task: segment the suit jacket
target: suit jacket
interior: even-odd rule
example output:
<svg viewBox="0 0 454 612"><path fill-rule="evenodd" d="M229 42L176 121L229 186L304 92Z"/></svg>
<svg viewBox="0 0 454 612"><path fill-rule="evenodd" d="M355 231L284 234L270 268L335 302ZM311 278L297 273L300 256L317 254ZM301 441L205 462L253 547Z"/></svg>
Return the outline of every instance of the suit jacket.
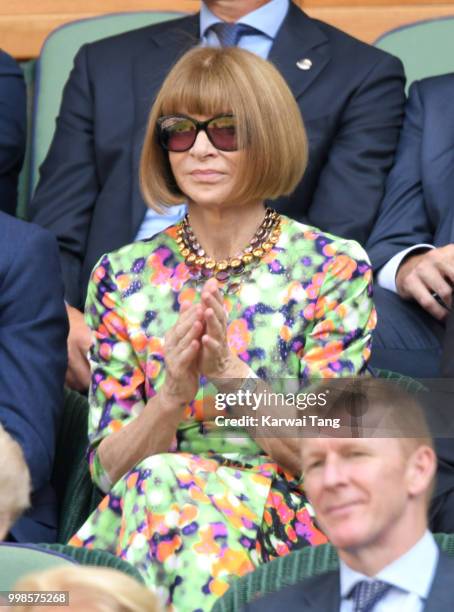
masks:
<svg viewBox="0 0 454 612"><path fill-rule="evenodd" d="M13 58L0 50L0 209L11 214L15 213L17 202L17 191L18 177L22 164L25 152L26 132L26 95L24 79L21 70Z"/></svg>
<svg viewBox="0 0 454 612"><path fill-rule="evenodd" d="M340 582L339 571L332 571L304 580L296 584L261 598L255 599L243 608L244 612L279 612L283 610L287 612L339 612L341 600L340 595ZM454 559L441 552L438 565L425 607L423 612L451 612L454 608L454 591L452 584L454 573Z"/></svg>
<svg viewBox="0 0 454 612"><path fill-rule="evenodd" d="M403 128L398 147L394 166L388 177L385 196L374 228L366 247L376 270L382 267L390 258L401 250L419 243L428 243L439 247L454 242L454 114L452 110L454 99L454 74L429 78L413 83L410 89Z"/></svg>
<svg viewBox="0 0 454 612"><path fill-rule="evenodd" d="M41 169L41 179L31 206L31 218L56 234L61 251L67 300L79 308L83 303L91 269L102 254L134 240L146 210L139 188L138 176L139 160L148 115L153 101L169 69L182 54L199 41L199 16L195 15L129 32L82 47L75 59L74 67L65 89L55 135L48 155ZM403 113L403 69L399 60L324 23L311 19L292 3L268 57L280 70L293 92L304 117L310 141L310 162L304 179L291 197L279 200L275 208L284 213L336 234L364 242L370 230L383 194L385 178L392 162ZM296 62L307 57L313 62L310 70L299 70Z"/></svg>
<svg viewBox="0 0 454 612"><path fill-rule="evenodd" d="M21 446L31 473L33 487L32 508L13 526L11 533L16 540L27 542L43 542L55 539L57 512L55 496L49 483L53 464L56 432L63 405L63 389L66 366L66 338L68 329L57 246L54 236L41 228L0 213L0 423Z"/></svg>

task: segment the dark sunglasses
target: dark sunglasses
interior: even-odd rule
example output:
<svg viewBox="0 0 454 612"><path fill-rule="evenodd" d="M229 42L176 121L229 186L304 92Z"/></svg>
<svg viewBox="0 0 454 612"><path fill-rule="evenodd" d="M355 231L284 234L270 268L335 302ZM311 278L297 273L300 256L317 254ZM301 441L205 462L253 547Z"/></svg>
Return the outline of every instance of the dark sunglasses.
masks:
<svg viewBox="0 0 454 612"><path fill-rule="evenodd" d="M189 150L193 146L200 131L204 131L213 146L222 151L237 151L236 119L233 115L223 114L201 122L185 115L170 115L160 117L157 121L157 126L160 144L166 150L172 152L184 152Z"/></svg>

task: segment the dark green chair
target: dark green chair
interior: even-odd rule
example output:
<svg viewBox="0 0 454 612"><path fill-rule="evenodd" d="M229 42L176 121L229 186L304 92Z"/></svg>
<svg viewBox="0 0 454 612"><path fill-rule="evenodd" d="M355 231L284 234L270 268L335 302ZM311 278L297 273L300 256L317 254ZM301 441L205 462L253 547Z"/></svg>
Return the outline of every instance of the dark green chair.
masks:
<svg viewBox="0 0 454 612"><path fill-rule="evenodd" d="M438 18L420 21L398 27L380 36L375 42L375 46L400 58L404 66L408 87L413 81L454 71L454 16L446 16Z"/></svg>
<svg viewBox="0 0 454 612"><path fill-rule="evenodd" d="M51 569L62 566L67 567L77 564L112 568L128 575L143 585L144 581L138 570L127 562L107 552L99 550L90 550L83 548L77 548L69 545L53 544L27 545L3 543L0 546L0 592L12 590L16 582L29 573Z"/></svg>
<svg viewBox="0 0 454 612"><path fill-rule="evenodd" d="M75 562L70 558L65 556L59 551L46 551L35 545L27 545L4 543L0 543L0 591L8 591L12 590L15 583L26 574L37 571L42 571L56 567L63 566L72 566Z"/></svg>
<svg viewBox="0 0 454 612"><path fill-rule="evenodd" d="M326 544L315 547L305 547L286 556L275 559L259 567L254 571L240 578L233 579L230 589L213 605L212 612L235 612L240 610L251 600L267 593L275 592L283 588L294 584L303 579L337 569L339 565L338 557L333 545ZM454 558L454 534L436 534L435 538L442 550Z"/></svg>
<svg viewBox="0 0 454 612"><path fill-rule="evenodd" d="M88 402L86 398L75 391L66 389L63 415L57 439L57 444L52 482L56 491L59 502L59 522L57 539L59 543L65 544L84 522L89 515L96 507L102 499L102 494L93 484L90 477L86 455L88 444Z"/></svg>
<svg viewBox="0 0 454 612"><path fill-rule="evenodd" d="M76 563L82 565L88 565L112 568L120 571L132 577L142 584L145 583L139 571L133 566L127 562L105 551L93 549L80 548L67 545L57 544L41 544L40 547L55 554L62 555Z"/></svg>

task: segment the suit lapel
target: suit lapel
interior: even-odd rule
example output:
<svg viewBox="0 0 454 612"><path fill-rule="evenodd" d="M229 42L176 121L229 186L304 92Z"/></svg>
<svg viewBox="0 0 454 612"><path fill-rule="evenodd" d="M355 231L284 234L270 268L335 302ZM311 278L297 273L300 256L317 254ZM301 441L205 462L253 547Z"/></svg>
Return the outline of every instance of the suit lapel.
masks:
<svg viewBox="0 0 454 612"><path fill-rule="evenodd" d="M429 594L426 605L423 612L452 612L454 609L454 591L453 587L454 573L454 560L441 551L435 575Z"/></svg>
<svg viewBox="0 0 454 612"><path fill-rule="evenodd" d="M132 225L134 237L144 217L144 203L139 189L138 176L141 152L148 116L155 97L170 69L179 58L184 53L199 42L199 18L197 14L183 19L176 20L174 27L162 28L159 32L153 33L154 27L150 28L151 33L146 46L134 59L132 64L133 76L133 84L135 92L133 150L132 170L134 178L133 183L132 206Z"/></svg>
<svg viewBox="0 0 454 612"><path fill-rule="evenodd" d="M288 13L280 29L273 45L268 59L277 67L286 80L296 99L301 95L318 76L329 61L331 56L327 38L317 25L291 1ZM297 66L297 61L307 59L312 63L310 69L303 70Z"/></svg>
<svg viewBox="0 0 454 612"><path fill-rule="evenodd" d="M340 608L340 583L339 570L325 573L310 580L310 588L308 588L308 583L301 582L301 605L300 609L305 612L338 612Z"/></svg>

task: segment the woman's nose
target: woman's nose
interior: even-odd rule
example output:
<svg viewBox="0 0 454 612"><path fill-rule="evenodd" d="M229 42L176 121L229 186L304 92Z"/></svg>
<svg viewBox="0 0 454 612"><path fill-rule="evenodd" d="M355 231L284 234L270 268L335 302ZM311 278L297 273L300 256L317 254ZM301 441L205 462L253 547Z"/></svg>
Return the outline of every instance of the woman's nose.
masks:
<svg viewBox="0 0 454 612"><path fill-rule="evenodd" d="M217 150L212 144L209 139L205 131L201 130L197 135L196 139L193 145L190 150L190 153L197 156L206 156L212 154L216 154Z"/></svg>

